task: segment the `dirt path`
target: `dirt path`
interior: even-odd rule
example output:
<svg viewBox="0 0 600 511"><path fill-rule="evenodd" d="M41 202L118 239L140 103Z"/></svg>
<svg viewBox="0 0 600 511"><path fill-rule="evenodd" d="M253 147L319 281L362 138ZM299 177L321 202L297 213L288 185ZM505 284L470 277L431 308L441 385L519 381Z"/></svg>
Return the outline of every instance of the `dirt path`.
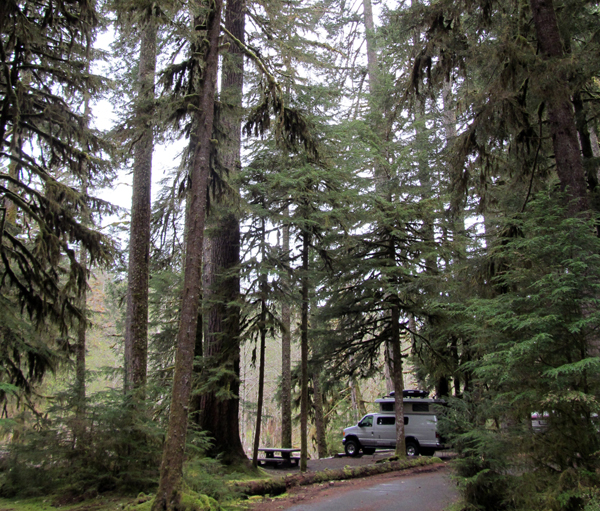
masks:
<svg viewBox="0 0 600 511"><path fill-rule="evenodd" d="M378 500L377 511L393 510L398 511L441 511L457 498L456 488L448 478L447 461L443 463L370 477L292 488L285 497L261 499L252 503L251 509L258 511L278 511L282 510L299 511L305 510L320 511L373 509L373 500ZM317 465L330 465L319 469L332 468L343 468L344 464L340 466L331 466L333 461L329 460L313 460L321 462ZM360 462L360 458L334 458L335 462L355 460L357 466ZM362 466L370 462L362 459ZM313 461L313 467L317 466Z"/></svg>

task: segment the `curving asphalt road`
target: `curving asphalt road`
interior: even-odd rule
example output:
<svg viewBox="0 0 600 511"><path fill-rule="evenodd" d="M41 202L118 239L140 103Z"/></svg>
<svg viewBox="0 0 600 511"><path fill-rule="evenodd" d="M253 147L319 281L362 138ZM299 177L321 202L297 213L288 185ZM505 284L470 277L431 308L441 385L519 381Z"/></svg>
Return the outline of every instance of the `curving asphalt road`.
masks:
<svg viewBox="0 0 600 511"><path fill-rule="evenodd" d="M424 473L407 476L400 476L396 479L366 488L351 490L339 495L314 503L304 503L288 508L287 511L425 511L443 511L454 501L458 499L458 493L455 486L445 472L439 472Z"/></svg>

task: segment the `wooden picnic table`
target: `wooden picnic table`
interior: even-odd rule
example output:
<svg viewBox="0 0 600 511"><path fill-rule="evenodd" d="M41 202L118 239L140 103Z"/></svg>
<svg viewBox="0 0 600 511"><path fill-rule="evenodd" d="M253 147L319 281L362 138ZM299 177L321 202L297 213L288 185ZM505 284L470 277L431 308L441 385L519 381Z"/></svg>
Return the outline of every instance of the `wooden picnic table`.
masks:
<svg viewBox="0 0 600 511"><path fill-rule="evenodd" d="M267 447L262 447L257 450L266 454L265 457L258 458L258 463L261 465L272 465L276 466L280 465L285 466L297 466L300 458L292 455L297 452L300 452L300 448L289 448Z"/></svg>

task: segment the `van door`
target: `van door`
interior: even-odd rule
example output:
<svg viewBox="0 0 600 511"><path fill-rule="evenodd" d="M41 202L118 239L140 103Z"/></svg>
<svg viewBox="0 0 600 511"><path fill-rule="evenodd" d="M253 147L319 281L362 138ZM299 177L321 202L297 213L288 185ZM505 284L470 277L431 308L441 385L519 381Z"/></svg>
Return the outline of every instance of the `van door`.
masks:
<svg viewBox="0 0 600 511"><path fill-rule="evenodd" d="M359 431L358 434L358 438L361 444L361 445L369 447L370 446L376 446L377 444L375 436L375 432L373 426L373 415L366 415L358 424Z"/></svg>
<svg viewBox="0 0 600 511"><path fill-rule="evenodd" d="M376 416L376 435L378 438L377 443L378 447L394 448L396 444L396 437L395 416Z"/></svg>

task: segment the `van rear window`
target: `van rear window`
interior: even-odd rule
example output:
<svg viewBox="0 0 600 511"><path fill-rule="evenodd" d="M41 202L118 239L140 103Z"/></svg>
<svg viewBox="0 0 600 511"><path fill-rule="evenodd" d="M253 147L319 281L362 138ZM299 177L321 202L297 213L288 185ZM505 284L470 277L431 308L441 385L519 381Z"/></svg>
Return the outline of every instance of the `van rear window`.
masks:
<svg viewBox="0 0 600 511"><path fill-rule="evenodd" d="M429 412L429 404L425 403L413 403L413 412Z"/></svg>

